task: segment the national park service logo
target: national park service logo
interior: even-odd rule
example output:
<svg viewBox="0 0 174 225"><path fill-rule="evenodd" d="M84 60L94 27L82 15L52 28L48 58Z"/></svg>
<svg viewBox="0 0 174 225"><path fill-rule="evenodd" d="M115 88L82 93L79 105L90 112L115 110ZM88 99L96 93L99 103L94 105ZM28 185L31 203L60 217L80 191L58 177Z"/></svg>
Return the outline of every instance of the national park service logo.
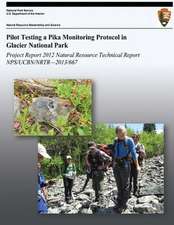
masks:
<svg viewBox="0 0 174 225"><path fill-rule="evenodd" d="M168 23L171 17L171 11L166 8L161 8L163 9L158 10L158 16L159 20L163 27L165 27Z"/></svg>

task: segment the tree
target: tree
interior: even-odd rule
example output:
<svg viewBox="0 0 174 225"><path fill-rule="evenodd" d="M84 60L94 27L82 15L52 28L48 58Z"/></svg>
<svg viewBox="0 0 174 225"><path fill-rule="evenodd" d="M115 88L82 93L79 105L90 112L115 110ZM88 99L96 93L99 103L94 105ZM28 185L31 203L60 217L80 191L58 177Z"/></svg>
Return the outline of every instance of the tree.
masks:
<svg viewBox="0 0 174 225"><path fill-rule="evenodd" d="M65 136L59 137L39 137L39 141L45 146L52 158L51 160L44 160L42 168L45 176L48 178L52 178L59 177L62 173L64 167L64 163L67 155L71 155L76 166L78 174L85 174L85 157L88 150L88 141L94 141L98 144L112 144L115 137L115 126L111 127L105 124L97 124L93 130L93 135L84 137L80 136L72 137L74 136L64 137ZM164 138L163 133L157 134L155 124L144 124L144 131L140 132L141 138L141 143L145 146L147 158L159 155L164 153ZM128 136L131 136L134 131L130 128L127 128Z"/></svg>
<svg viewBox="0 0 174 225"><path fill-rule="evenodd" d="M143 131L146 132L156 132L156 128L155 124L144 124Z"/></svg>

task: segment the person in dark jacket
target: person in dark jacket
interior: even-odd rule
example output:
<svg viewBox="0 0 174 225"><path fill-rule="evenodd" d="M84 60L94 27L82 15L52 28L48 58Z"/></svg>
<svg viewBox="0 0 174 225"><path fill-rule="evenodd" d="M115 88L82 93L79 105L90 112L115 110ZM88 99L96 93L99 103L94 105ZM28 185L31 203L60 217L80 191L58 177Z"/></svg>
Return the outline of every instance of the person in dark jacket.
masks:
<svg viewBox="0 0 174 225"><path fill-rule="evenodd" d="M96 148L96 144L95 142L91 142L87 145L89 146L89 151L87 152L86 159L86 164L89 169L90 167L92 179L92 185L95 192L95 201L102 205L103 203L103 187L104 173L107 167L111 161L111 157L109 156L105 153Z"/></svg>

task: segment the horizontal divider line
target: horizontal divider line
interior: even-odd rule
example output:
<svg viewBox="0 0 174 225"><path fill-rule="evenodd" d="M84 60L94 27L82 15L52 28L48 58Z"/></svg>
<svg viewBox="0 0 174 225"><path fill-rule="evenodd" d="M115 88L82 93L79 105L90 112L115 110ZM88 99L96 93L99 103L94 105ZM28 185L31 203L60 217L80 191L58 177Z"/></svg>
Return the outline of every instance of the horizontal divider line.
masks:
<svg viewBox="0 0 174 225"><path fill-rule="evenodd" d="M78 29L76 30L85 29L101 29L105 30L108 29L106 30L111 29L163 29L161 30L169 29L173 29L172 27L168 27L164 28L164 27L159 28L155 27L134 27L136 28L132 27L127 27L123 28L125 27L113 28L99 28L95 27L95 28L86 27L82 28L83 27L79 28L67 28L69 27L65 28L27 28L29 27L23 28L14 28L6 27L6 29L57 29L61 30L66 29L64 30L69 29L76 29L74 30Z"/></svg>
<svg viewBox="0 0 174 225"><path fill-rule="evenodd" d="M108 2L110 1L100 2L62 2L33 2L27 1L29 2L13 2L7 1L6 4L7 7L173 7L173 1L164 2L166 1L160 2L148 2L150 1L142 2L135 2L137 1L129 2Z"/></svg>

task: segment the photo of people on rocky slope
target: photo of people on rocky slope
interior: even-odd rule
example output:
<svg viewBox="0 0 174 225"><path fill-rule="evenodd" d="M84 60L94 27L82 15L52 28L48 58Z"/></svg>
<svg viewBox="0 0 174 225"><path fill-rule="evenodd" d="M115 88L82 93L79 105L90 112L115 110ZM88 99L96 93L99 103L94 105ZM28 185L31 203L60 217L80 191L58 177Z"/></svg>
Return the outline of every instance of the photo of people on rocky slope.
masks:
<svg viewBox="0 0 174 225"><path fill-rule="evenodd" d="M66 136L75 135L84 136L91 135L92 129L92 81L83 79L79 80L61 79L15 79L14 82L14 105L13 128L15 135L20 136Z"/></svg>
<svg viewBox="0 0 174 225"><path fill-rule="evenodd" d="M105 124L99 123L94 126L92 135L85 137L40 137L38 141L38 183L37 208L39 214L95 214L99 215L134 214L164 214L164 124L137 124L133 123L119 124Z"/></svg>

